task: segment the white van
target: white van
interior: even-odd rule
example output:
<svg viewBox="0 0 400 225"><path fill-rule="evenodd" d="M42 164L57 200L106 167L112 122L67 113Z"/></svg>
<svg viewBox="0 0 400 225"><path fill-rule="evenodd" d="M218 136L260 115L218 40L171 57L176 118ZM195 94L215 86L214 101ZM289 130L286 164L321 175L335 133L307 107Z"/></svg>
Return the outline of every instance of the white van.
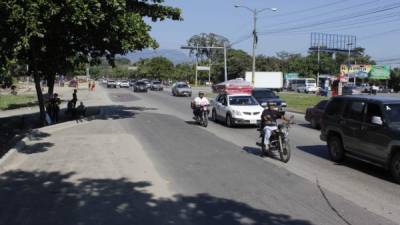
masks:
<svg viewBox="0 0 400 225"><path fill-rule="evenodd" d="M314 93L318 92L319 89L316 84L316 80L313 78L298 78L300 79L296 79L290 80L290 84L289 85L291 90L304 93L310 93L310 92Z"/></svg>

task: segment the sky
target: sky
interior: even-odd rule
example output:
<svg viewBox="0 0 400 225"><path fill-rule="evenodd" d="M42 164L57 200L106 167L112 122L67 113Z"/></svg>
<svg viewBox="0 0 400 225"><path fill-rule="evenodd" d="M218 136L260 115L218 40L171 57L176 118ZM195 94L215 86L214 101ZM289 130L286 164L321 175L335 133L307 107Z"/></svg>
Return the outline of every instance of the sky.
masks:
<svg viewBox="0 0 400 225"><path fill-rule="evenodd" d="M180 8L182 12L183 21L165 21L154 23L149 23L152 27L151 35L160 43L160 49L179 49L191 36L201 33L215 33L227 37L232 43L239 42L232 47L252 53L252 40L251 35L253 23L253 17L251 12L243 8L235 8L234 5L246 6L252 9L279 8L276 12L267 10L259 14L257 22L257 28L259 35L257 53L270 56L282 51L305 54L310 46L310 32L320 32L334 34L355 35L357 39L357 45L366 48L366 52L376 60L398 58L400 64L400 0L272 0L166 0L164 4Z"/></svg>

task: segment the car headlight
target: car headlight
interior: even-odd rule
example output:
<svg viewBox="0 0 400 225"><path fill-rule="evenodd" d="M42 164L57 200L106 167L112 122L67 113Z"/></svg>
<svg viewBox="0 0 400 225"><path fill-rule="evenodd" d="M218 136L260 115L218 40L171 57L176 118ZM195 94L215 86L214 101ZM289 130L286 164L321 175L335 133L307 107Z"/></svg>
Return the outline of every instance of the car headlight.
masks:
<svg viewBox="0 0 400 225"><path fill-rule="evenodd" d="M282 101L281 106L286 107L287 105L287 103L285 102L283 102Z"/></svg>
<svg viewBox="0 0 400 225"><path fill-rule="evenodd" d="M232 110L232 114L236 116L241 116L242 115L240 111L236 110Z"/></svg>

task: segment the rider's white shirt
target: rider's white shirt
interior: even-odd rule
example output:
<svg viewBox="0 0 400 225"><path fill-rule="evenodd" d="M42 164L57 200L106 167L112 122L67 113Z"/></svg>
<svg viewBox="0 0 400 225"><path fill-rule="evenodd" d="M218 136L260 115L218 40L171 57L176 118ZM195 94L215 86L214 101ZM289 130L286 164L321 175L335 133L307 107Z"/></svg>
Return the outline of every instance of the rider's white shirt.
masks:
<svg viewBox="0 0 400 225"><path fill-rule="evenodd" d="M202 106L209 105L209 102L207 98L206 97L200 98L201 97L196 97L194 100L195 106Z"/></svg>

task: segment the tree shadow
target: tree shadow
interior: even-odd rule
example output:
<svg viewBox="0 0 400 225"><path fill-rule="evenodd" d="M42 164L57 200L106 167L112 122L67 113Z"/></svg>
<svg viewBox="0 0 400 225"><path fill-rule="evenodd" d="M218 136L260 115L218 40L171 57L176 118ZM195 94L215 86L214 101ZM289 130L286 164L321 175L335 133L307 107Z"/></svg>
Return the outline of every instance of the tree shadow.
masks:
<svg viewBox="0 0 400 225"><path fill-rule="evenodd" d="M0 157L25 136L29 136L32 130L43 127L40 122L39 117L39 113L35 112L36 113L30 113L24 114L5 117L0 118ZM92 106L86 107L86 117L73 117L65 113L66 109L64 108L60 110L58 123L73 121L80 123L87 121L100 120L106 120L113 119L111 120L135 118L136 113L151 110L157 110L157 108L139 107L137 106L127 107L120 105L107 105L103 106Z"/></svg>
<svg viewBox="0 0 400 225"><path fill-rule="evenodd" d="M186 195L176 195L171 198L157 198L144 189L152 185L148 181L132 182L125 179L81 179L75 182L69 181L75 173L67 173L35 171L9 171L0 175L0 225L34 224L49 225L58 224L70 225L127 224L152 224L157 225L164 224L239 225L243 224L266 225L312 225L309 221L292 219L290 215L276 213L254 208L247 204L230 199L216 197L208 194Z"/></svg>
<svg viewBox="0 0 400 225"><path fill-rule="evenodd" d="M375 177L381 179L394 183L388 171L381 167L376 166L372 164L348 157L346 157L346 158L343 162L339 163L331 162L334 164L338 166L342 166L350 168ZM326 145L316 145L314 146L297 146L297 150L298 149L309 154L313 155L326 160L331 161L329 154L328 149Z"/></svg>
<svg viewBox="0 0 400 225"><path fill-rule="evenodd" d="M50 147L54 146L54 144L49 142L39 142L41 143L30 144L32 145L27 145L22 149L18 150L18 152L26 154L33 154L37 153L46 152Z"/></svg>
<svg viewBox="0 0 400 225"><path fill-rule="evenodd" d="M26 107L30 107L37 106L39 105L38 101L33 101L35 102L30 102L15 104L9 104L7 108L4 109L6 110L10 110L22 108Z"/></svg>

